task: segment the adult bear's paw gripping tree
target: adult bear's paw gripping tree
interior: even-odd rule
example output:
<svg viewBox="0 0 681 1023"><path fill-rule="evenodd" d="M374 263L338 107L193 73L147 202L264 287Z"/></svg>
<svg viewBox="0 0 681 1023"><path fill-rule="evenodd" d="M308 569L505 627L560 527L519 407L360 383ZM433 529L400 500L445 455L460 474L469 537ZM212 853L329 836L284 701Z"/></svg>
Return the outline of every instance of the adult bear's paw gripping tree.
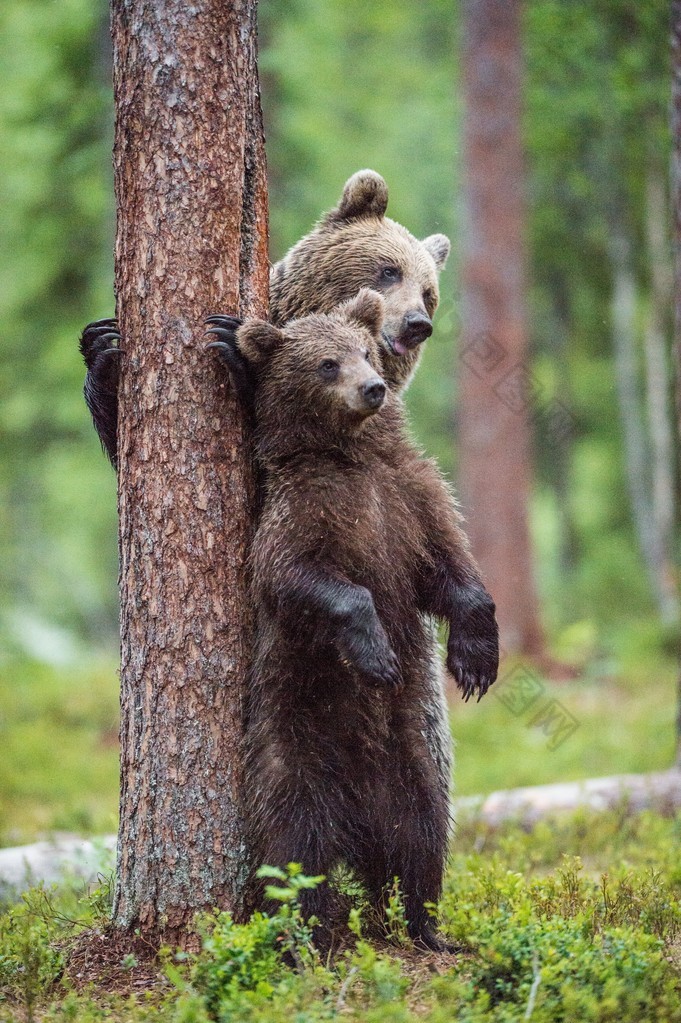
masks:
<svg viewBox="0 0 681 1023"><path fill-rule="evenodd" d="M246 874L243 831L238 805L240 767L234 756L241 730L240 711L251 631L244 566L252 519L253 486L246 426L224 375L205 354L202 320L214 308L236 309L241 316L266 315L268 290L267 211L264 147L258 87L255 1L145 4L140 0L111 0L116 118L114 161L117 210L116 290L123 354L105 356L117 362L121 631L121 800L114 924L154 940L185 942L196 911L219 905L239 913ZM95 339L101 348L116 345L116 325L105 323Z"/></svg>

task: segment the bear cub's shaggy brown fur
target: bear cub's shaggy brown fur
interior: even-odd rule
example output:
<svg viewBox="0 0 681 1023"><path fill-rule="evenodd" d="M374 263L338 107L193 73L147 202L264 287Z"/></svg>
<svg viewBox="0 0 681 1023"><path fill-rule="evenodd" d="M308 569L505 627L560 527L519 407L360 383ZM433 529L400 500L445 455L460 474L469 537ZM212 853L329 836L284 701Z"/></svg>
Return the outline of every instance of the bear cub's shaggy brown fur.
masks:
<svg viewBox="0 0 681 1023"><path fill-rule="evenodd" d="M483 694L496 676L498 653L494 605L474 572L455 503L432 462L425 460L406 438L401 402L379 376L379 346L385 305L379 295L364 288L355 299L328 315L312 315L279 329L259 320L240 327L236 343L256 375L256 445L266 470L264 507L252 548L252 591L257 613L256 646L249 683L245 731L246 807L256 861L281 866L295 860L310 874L328 874L338 863L346 863L362 881L377 908L394 875L400 878L410 935L423 947L443 948L424 903L438 902L447 848L449 809L428 734L434 647L429 615L449 623L448 666L465 692ZM327 922L331 914L330 890L324 885L304 895L304 912Z"/></svg>

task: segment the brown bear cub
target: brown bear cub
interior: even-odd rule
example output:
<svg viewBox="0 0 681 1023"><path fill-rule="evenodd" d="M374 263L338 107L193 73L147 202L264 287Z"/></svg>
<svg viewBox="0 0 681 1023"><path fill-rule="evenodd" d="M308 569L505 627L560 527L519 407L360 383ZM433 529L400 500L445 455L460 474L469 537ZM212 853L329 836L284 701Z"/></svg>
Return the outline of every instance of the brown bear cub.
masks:
<svg viewBox="0 0 681 1023"><path fill-rule="evenodd" d="M432 317L439 301L438 276L448 257L450 246L448 238L438 233L419 241L399 224L385 216L389 193L383 177L369 169L354 174L346 183L339 203L270 270L270 320L280 327L290 320L316 312L330 312L338 303L354 297L362 287L372 287L383 295L387 308L380 339L382 372L385 380L392 388L404 389L418 363L422 344L432 333ZM114 318L89 323L82 333L80 348L86 364L85 398L103 447L115 467L117 460L117 384L119 371L118 326ZM245 362L234 377L234 386L246 410L252 409L254 382ZM241 321L223 317L211 318L220 326L237 326Z"/></svg>
<svg viewBox="0 0 681 1023"><path fill-rule="evenodd" d="M249 322L222 342L222 354L229 366L236 346L255 374L256 447L265 469L264 504L251 554L251 579L257 626L245 724L245 808L252 827L251 844L256 861L282 867L295 860L310 874L326 874L343 862L361 879L378 909L386 886L399 876L411 936L422 948L444 949L425 904L439 900L448 841L449 806L429 734L435 649L430 615L449 624L447 664L465 695L483 695L496 676L498 656L494 606L475 571L453 498L432 462L425 460L407 439L401 402L381 378L380 343L385 305L380 295L364 288L356 298L327 315L312 315L279 328L262 321ZM332 892L324 885L304 895L303 912L327 923L332 917Z"/></svg>

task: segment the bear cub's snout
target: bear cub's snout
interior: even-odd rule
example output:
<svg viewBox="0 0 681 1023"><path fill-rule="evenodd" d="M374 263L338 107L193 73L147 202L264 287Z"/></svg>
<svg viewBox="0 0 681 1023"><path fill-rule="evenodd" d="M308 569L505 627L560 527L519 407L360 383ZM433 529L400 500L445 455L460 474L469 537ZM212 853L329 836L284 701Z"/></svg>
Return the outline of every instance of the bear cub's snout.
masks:
<svg viewBox="0 0 681 1023"><path fill-rule="evenodd" d="M375 377L362 385L360 389L361 396L368 410L372 412L378 411L384 402L386 391L386 386L382 379Z"/></svg>

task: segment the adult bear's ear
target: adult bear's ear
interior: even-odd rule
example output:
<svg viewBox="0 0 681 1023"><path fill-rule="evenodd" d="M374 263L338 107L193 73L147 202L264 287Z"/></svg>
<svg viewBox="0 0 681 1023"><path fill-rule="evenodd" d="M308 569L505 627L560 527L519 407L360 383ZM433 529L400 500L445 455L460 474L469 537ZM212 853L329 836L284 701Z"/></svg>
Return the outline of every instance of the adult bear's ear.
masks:
<svg viewBox="0 0 681 1023"><path fill-rule="evenodd" d="M444 234L434 234L423 239L422 243L433 259L437 270L443 270L450 252L451 246L450 240Z"/></svg>
<svg viewBox="0 0 681 1023"><path fill-rule="evenodd" d="M340 306L346 318L350 321L369 330L373 336L378 337L383 324L385 309L385 304L381 295L369 288L362 288L356 297Z"/></svg>
<svg viewBox="0 0 681 1023"><path fill-rule="evenodd" d="M267 361L275 350L282 342L283 336L281 331L266 321L253 319L246 322L237 332L237 341L240 351L248 361L257 366Z"/></svg>
<svg viewBox="0 0 681 1023"><path fill-rule="evenodd" d="M330 225L342 222L371 217L382 218L385 214L388 202L388 190L385 180L373 170L365 169L357 172L346 182L341 198L336 208L330 211L324 218L324 223Z"/></svg>

